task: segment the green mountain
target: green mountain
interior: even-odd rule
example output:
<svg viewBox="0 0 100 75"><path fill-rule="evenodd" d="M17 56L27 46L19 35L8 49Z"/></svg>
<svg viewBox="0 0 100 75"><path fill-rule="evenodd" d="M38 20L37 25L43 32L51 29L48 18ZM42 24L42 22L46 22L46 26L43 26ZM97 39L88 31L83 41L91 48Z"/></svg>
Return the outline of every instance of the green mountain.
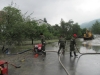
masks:
<svg viewBox="0 0 100 75"><path fill-rule="evenodd" d="M79 26L82 28L91 28L93 24L97 21L100 22L100 19L96 19L89 22L83 23Z"/></svg>

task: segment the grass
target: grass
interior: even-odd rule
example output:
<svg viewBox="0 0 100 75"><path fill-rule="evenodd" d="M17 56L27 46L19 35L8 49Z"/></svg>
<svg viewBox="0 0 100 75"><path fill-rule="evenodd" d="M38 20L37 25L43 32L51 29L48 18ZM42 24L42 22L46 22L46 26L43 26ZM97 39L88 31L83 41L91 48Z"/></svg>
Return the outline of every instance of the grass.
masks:
<svg viewBox="0 0 100 75"><path fill-rule="evenodd" d="M18 46L14 45L10 46L5 46L5 48L8 48L15 51L21 51L29 49L33 49L35 44L41 43L41 41L40 40L37 40L33 41L33 46L32 43L31 45L32 41L24 41L22 45ZM46 40L46 44L50 44L51 43L59 41L56 39L52 40ZM0 49L2 49L2 45L1 44Z"/></svg>

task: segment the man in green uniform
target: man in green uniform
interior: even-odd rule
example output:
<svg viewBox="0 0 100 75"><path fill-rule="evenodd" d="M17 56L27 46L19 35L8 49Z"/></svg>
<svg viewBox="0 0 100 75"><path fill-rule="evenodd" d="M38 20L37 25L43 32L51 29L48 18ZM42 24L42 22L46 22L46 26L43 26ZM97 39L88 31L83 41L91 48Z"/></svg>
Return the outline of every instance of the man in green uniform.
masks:
<svg viewBox="0 0 100 75"><path fill-rule="evenodd" d="M45 48L46 43L45 40L45 35L44 37L43 33L40 33L42 46L42 51L44 55L46 55Z"/></svg>
<svg viewBox="0 0 100 75"><path fill-rule="evenodd" d="M59 55L60 50L63 49L63 54L65 51L66 39L61 35L58 42L59 48L58 53Z"/></svg>
<svg viewBox="0 0 100 75"><path fill-rule="evenodd" d="M74 40L78 37L76 36L78 35L74 34L70 41L70 57L73 57L72 52L74 52L74 56L78 56L76 54L75 48L76 44L76 40Z"/></svg>

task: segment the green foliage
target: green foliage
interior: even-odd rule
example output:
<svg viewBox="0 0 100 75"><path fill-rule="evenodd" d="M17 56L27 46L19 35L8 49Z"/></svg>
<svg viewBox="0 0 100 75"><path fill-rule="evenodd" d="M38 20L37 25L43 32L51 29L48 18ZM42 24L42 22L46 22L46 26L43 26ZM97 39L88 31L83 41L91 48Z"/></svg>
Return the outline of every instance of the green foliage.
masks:
<svg viewBox="0 0 100 75"><path fill-rule="evenodd" d="M54 24L56 25L52 26L52 34L55 36L59 37L61 33L61 28L62 27L58 26L58 24Z"/></svg>
<svg viewBox="0 0 100 75"><path fill-rule="evenodd" d="M78 36L82 35L81 29L79 24L78 26L78 23L74 23L76 24L73 24L73 35L75 32Z"/></svg>
<svg viewBox="0 0 100 75"><path fill-rule="evenodd" d="M100 22L96 21L94 25L93 23L92 30L92 32L95 34L100 34Z"/></svg>
<svg viewBox="0 0 100 75"><path fill-rule="evenodd" d="M4 7L3 10L5 13L4 17L4 21L1 25L1 21L0 24L1 28L2 26L1 30L2 30L1 40L3 40L3 39L9 44L11 44L15 42L18 44L21 44L23 40L28 39L26 38L32 39L36 36L35 35L37 27L37 23L33 20L32 21L29 17L30 15L26 17L22 17L24 16L22 15L20 10L12 6L6 6L8 7Z"/></svg>
<svg viewBox="0 0 100 75"><path fill-rule="evenodd" d="M11 42L16 41L20 42L18 41L22 42L21 41L23 37L22 32L21 34L23 26L22 23L23 25L23 21L20 10L16 8L11 6L6 6L8 7L4 7L3 10L5 14L4 17L4 22L2 24L3 29L2 30L2 35L3 33L6 41L7 43L8 41L11 45Z"/></svg>
<svg viewBox="0 0 100 75"><path fill-rule="evenodd" d="M77 35L80 36L84 33L84 29L82 30L78 24L79 23L74 23L74 21L70 20L67 22L62 19L61 18L60 25L56 24L53 26L49 24L44 24L39 26L37 22L36 21L31 19L31 15L25 16L26 13L24 14L21 13L21 10L15 7L11 6L8 6L3 8L4 14L2 18L4 20L0 21L0 31L1 29L0 33L1 32L0 36L0 40L8 43L9 44L14 44L12 43L20 44L25 40L29 39L30 41L31 39L33 44L33 39L40 39L40 34L41 32L45 35L46 39L55 39L56 37L56 39L61 35L63 35L67 38L65 39L69 39L71 38L73 33L79 34ZM44 22L48 23L47 22L46 17L45 19L44 17ZM95 28L96 25L93 26L93 30L94 32Z"/></svg>
<svg viewBox="0 0 100 75"><path fill-rule="evenodd" d="M72 35L72 34L76 33L78 36L82 35L80 25L79 27L78 23L74 23L74 21L70 20L67 22L65 22L62 18L61 20L61 24L60 22L61 30L61 34L62 34L66 36L66 39L70 39Z"/></svg>

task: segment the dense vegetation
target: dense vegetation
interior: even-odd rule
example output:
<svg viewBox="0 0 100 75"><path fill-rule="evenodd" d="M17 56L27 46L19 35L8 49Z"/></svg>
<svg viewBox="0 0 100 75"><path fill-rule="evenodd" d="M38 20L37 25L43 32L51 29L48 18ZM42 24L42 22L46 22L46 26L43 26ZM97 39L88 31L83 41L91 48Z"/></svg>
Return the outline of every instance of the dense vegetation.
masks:
<svg viewBox="0 0 100 75"><path fill-rule="evenodd" d="M94 34L100 34L100 22L96 21L95 24L92 25L91 29Z"/></svg>
<svg viewBox="0 0 100 75"><path fill-rule="evenodd" d="M61 18L60 25L57 24L53 25L48 24L47 20L45 19L47 18L44 18L44 22L46 22L46 24L38 25L38 24L35 20L31 18L31 14L27 16L26 17L27 12L24 14L22 14L20 9L17 8L12 5L8 6L7 6L2 9L3 12L1 13L0 18L0 41L3 42L7 43L8 44L16 44L20 45L23 41L27 40L31 40L33 45L33 40L41 38L40 37L39 35L41 32L45 34L46 39L59 39L57 38L61 35L63 35L67 38L65 39L70 39L73 33L75 33L79 36L77 37L82 37L86 30L86 28L82 29L81 30L80 25L77 24L79 23L74 23L74 21L70 20L67 22L62 19ZM97 23L93 25L92 30L95 33L99 32L100 34L99 30L100 32L100 23L96 22Z"/></svg>

